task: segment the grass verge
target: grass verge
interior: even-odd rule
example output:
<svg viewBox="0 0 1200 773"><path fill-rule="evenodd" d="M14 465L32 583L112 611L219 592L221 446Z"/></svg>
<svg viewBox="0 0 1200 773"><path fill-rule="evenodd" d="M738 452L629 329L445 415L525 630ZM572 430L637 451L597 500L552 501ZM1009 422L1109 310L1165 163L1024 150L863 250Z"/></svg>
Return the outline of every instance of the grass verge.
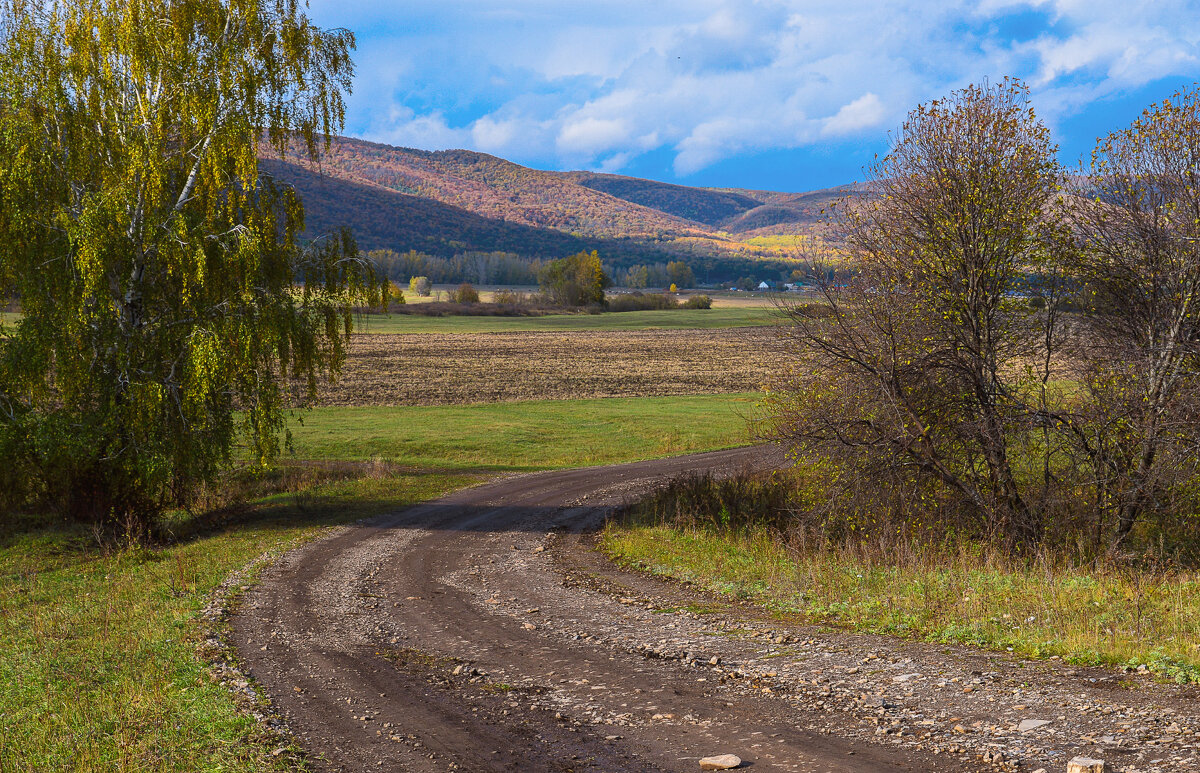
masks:
<svg viewBox="0 0 1200 773"><path fill-rule="evenodd" d="M976 546L963 546L957 553L935 552L902 555L897 551L788 545L778 531L751 527L738 530L611 522L602 535L603 550L617 562L759 604L815 623L835 625L856 631L897 635L934 642L973 645L1033 658L1056 656L1079 665L1146 665L1160 676L1182 682L1200 682L1200 574L1129 569L1096 570L1048 563L1020 565Z"/></svg>
<svg viewBox="0 0 1200 773"><path fill-rule="evenodd" d="M333 481L303 491L278 493L216 519L208 528L191 529L188 538L161 548L105 546L80 526L31 517L8 522L0 533L0 698L0 769L7 771L124 771L265 770L283 765L257 742L257 723L237 711L225 687L212 682L197 652L201 631L197 620L209 594L230 573L266 551L283 549L320 533L323 528L430 498L475 481L472 475L427 472Z"/></svg>
<svg viewBox="0 0 1200 773"><path fill-rule="evenodd" d="M552 400L454 406L385 407L324 407L300 415L304 423L292 426L296 456L303 459L372 460L376 458L403 465L502 472L599 465L730 447L748 442L746 418L753 410L759 397L753 394L714 395L576 400Z"/></svg>

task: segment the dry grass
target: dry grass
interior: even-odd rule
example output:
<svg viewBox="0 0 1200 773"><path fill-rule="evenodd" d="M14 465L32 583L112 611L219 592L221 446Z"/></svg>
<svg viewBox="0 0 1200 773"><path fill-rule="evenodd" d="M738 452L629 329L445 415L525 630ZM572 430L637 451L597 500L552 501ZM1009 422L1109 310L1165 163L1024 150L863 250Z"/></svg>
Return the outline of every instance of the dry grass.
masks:
<svg viewBox="0 0 1200 773"><path fill-rule="evenodd" d="M438 405L525 400L686 395L748 392L767 381L780 356L776 333L769 329L745 329L541 332L435 335L377 335L357 337L339 384L326 390L322 403L331 406Z"/></svg>
<svg viewBox="0 0 1200 773"><path fill-rule="evenodd" d="M1162 571L1123 567L1080 566L1063 561L1016 562L1000 551L973 544L939 550L890 545L886 550L863 544L813 544L762 528L720 531L711 528L612 522L602 535L605 552L619 562L759 603L774 610L854 630L1011 651L1024 658L1057 656L1076 664L1145 665L1161 677L1182 682L1200 682L1200 575L1193 571Z"/></svg>

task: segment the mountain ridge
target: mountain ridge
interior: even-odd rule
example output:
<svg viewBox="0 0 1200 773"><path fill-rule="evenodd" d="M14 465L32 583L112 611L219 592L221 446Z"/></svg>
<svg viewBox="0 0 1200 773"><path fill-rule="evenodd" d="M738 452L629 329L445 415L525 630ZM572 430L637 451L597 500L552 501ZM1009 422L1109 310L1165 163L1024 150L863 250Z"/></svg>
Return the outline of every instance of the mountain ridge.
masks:
<svg viewBox="0 0 1200 773"><path fill-rule="evenodd" d="M850 186L806 192L781 192L693 187L598 172L536 170L490 154L466 150L431 151L398 147L347 137L337 137L323 150L316 164L310 163L297 143L282 157L265 145L259 149L263 172L295 188L305 204L307 231L313 235L349 225L364 249L416 250L445 257L471 250L512 252L529 257L556 257L583 249L597 249L614 264L677 259L794 259L772 236L826 236L822 210L834 199L854 192Z"/></svg>

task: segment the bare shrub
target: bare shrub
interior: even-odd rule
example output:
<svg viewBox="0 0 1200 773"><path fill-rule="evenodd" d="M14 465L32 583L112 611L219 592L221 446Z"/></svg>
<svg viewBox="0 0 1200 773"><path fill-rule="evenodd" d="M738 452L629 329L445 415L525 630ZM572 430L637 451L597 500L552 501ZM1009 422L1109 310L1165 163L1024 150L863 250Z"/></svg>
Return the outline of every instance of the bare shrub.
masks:
<svg viewBox="0 0 1200 773"><path fill-rule="evenodd" d="M606 303L608 312L621 312L651 310L663 310L679 308L679 302L668 295L660 293L645 294L639 292L608 296Z"/></svg>
<svg viewBox="0 0 1200 773"><path fill-rule="evenodd" d="M493 293L492 303L499 305L521 306L530 305L532 301L529 294L509 289L500 289Z"/></svg>
<svg viewBox="0 0 1200 773"><path fill-rule="evenodd" d="M1049 365L1056 341L1052 301L1041 313L1016 296L1029 267L1047 267L1059 252L1063 233L1053 214L1062 178L1047 128L1032 114L1024 85L1008 80L996 86L973 86L914 110L894 139L889 154L868 170L875 198L837 211L856 273L820 271L819 306L787 306L793 369L769 401L773 413L767 434L787 445L800 463L822 472L829 500L857 510L864 501L902 513L938 515L1014 545L1030 545L1042 537L1052 441L1028 439L1035 415L1047 412Z"/></svg>
<svg viewBox="0 0 1200 773"><path fill-rule="evenodd" d="M1078 194L1093 200L1077 210L1075 220L1084 245L1079 261L1085 331L1074 353L1084 365L1083 397L1063 423L1094 477L1095 531L1098 542L1109 535L1117 545L1125 541L1140 520L1151 515L1157 522L1174 512L1195 512L1200 443L1200 101L1200 92L1194 87L1149 108L1134 124L1103 139L1093 153L1090 176L1080 184Z"/></svg>

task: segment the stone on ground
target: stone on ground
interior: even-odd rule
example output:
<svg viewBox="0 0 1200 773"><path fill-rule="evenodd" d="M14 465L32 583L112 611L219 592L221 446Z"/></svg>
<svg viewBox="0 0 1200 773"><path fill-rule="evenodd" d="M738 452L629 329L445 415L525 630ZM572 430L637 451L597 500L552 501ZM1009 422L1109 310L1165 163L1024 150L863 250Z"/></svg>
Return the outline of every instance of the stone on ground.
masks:
<svg viewBox="0 0 1200 773"><path fill-rule="evenodd" d="M701 770L725 770L734 769L740 767L742 760L737 756L730 754L724 754L700 759L699 764Z"/></svg>
<svg viewBox="0 0 1200 773"><path fill-rule="evenodd" d="M1105 769L1105 763L1101 760L1081 756L1077 756L1069 761L1067 767L1067 773L1104 773Z"/></svg>

